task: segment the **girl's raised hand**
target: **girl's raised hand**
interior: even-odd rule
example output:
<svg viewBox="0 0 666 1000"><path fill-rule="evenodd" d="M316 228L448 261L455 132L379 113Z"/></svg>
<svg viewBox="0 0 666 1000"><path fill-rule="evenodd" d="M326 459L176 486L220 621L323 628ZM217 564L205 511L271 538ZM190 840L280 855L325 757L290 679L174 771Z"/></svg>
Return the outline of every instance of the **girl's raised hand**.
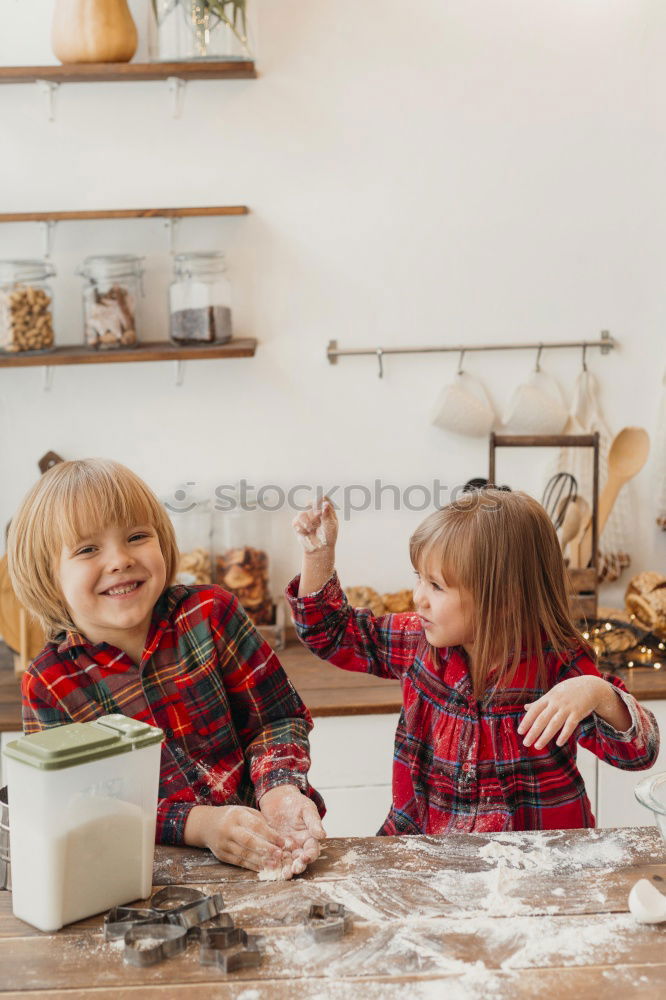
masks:
<svg viewBox="0 0 666 1000"><path fill-rule="evenodd" d="M609 685L601 677L588 675L570 678L556 684L542 697L532 703L525 703L526 712L517 729L519 735L526 734L523 743L526 747L534 745L535 749L542 750L557 734L556 745L561 747L570 739L579 723L598 708L605 698Z"/></svg>
<svg viewBox="0 0 666 1000"><path fill-rule="evenodd" d="M338 520L332 502L325 496L314 501L309 509L298 514L293 520L292 525L306 553L329 551L334 550L338 533Z"/></svg>

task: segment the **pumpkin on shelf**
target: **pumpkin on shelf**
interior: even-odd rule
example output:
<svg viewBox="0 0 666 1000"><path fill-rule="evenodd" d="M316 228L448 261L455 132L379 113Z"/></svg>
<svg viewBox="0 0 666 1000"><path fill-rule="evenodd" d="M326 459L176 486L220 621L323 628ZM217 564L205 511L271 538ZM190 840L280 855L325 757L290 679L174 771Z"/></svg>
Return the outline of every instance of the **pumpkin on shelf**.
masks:
<svg viewBox="0 0 666 1000"><path fill-rule="evenodd" d="M138 40L137 30L126 0L55 0L52 27L52 46L54 54L64 64L129 62L135 54Z"/></svg>

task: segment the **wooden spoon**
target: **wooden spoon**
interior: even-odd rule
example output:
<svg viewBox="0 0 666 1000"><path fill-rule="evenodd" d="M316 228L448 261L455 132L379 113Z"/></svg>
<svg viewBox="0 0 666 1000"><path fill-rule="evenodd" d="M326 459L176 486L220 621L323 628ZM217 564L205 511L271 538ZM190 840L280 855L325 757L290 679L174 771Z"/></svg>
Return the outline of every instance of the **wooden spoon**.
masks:
<svg viewBox="0 0 666 1000"><path fill-rule="evenodd" d="M648 432L639 427L628 427L621 430L613 440L608 457L608 474L606 484L599 498L598 519L598 538L600 538L621 488L641 470L648 458L650 442ZM589 564L592 553L592 526L590 521L581 539L579 547L579 566L585 567Z"/></svg>
<svg viewBox="0 0 666 1000"><path fill-rule="evenodd" d="M569 540L568 551L568 564L571 569L580 568L580 562L579 549L582 538L585 533L590 521L591 510L590 505L584 497L580 496L577 499L577 503L580 513L580 518L577 530L573 537Z"/></svg>

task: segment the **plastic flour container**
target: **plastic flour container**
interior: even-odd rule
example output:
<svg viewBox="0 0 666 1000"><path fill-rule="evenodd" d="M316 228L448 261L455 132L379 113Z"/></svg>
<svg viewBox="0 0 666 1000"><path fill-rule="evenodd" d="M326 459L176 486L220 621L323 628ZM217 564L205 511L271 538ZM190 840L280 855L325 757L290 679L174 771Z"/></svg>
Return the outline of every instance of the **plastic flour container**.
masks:
<svg viewBox="0 0 666 1000"><path fill-rule="evenodd" d="M51 931L109 908L149 896L151 889L162 730L119 714L102 716L94 722L68 724L23 737L8 744L4 750L10 807L10 850L14 915L41 930Z"/></svg>

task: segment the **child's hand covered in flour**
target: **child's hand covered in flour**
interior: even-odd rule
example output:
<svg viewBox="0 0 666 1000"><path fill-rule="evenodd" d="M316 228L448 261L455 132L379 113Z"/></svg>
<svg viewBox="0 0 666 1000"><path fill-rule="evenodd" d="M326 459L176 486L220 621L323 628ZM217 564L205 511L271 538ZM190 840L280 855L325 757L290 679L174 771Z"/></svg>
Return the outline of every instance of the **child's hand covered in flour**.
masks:
<svg viewBox="0 0 666 1000"><path fill-rule="evenodd" d="M292 520L292 525L306 553L313 553L325 550L334 550L338 533L338 520L333 506L329 498L325 497L314 501L309 509L301 512Z"/></svg>
<svg viewBox="0 0 666 1000"><path fill-rule="evenodd" d="M282 865L282 878L287 878L302 873L308 865L318 858L320 851L320 843L326 836L317 808L312 800L302 794L295 785L282 785L269 790L262 797L259 802L260 811L273 830L284 837L291 850L291 856L287 863Z"/></svg>
<svg viewBox="0 0 666 1000"><path fill-rule="evenodd" d="M332 502L325 496L322 501L315 501L309 510L301 512L292 522L294 529L303 547L303 558L298 595L302 596L315 593L323 587L334 571L335 549L338 533L338 520Z"/></svg>

